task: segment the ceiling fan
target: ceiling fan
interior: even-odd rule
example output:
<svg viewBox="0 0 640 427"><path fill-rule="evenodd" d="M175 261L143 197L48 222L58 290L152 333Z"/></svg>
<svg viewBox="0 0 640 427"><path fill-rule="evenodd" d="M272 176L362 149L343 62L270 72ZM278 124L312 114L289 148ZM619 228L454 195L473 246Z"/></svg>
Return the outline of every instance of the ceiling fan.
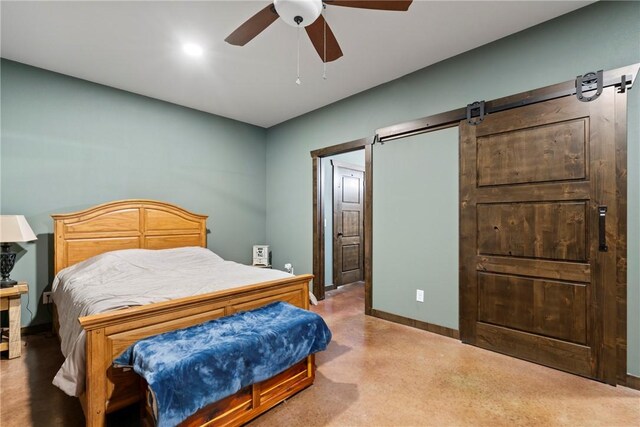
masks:
<svg viewBox="0 0 640 427"><path fill-rule="evenodd" d="M224 40L232 45L243 46L254 38L268 27L280 17L288 24L295 27L304 27L322 62L330 62L340 58L343 54L339 45L333 33L321 13L324 6L329 5L356 8L395 11L407 11L413 0L274 0L272 4L268 5L246 21Z"/></svg>

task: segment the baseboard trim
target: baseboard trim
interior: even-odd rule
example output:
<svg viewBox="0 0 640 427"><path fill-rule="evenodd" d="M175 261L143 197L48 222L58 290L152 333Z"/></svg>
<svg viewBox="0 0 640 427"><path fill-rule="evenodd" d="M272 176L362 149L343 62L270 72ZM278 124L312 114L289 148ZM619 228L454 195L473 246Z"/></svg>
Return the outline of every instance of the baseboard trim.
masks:
<svg viewBox="0 0 640 427"><path fill-rule="evenodd" d="M640 377L635 376L631 374L627 374L626 377L626 383L624 384L623 385L629 388L640 390Z"/></svg>
<svg viewBox="0 0 640 427"><path fill-rule="evenodd" d="M45 323L34 325L26 326L21 328L21 335L31 335L40 333L45 332L53 332L53 324L50 322L46 323Z"/></svg>
<svg viewBox="0 0 640 427"><path fill-rule="evenodd" d="M460 338L459 330L452 329L447 327L441 326L418 320L409 318L375 309L372 309L370 315L374 317L411 327L423 330L459 340Z"/></svg>

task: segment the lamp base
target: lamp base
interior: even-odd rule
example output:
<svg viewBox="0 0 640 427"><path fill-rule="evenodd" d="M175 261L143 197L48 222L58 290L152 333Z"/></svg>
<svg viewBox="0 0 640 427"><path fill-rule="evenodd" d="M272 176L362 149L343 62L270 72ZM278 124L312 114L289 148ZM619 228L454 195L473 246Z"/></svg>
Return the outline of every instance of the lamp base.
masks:
<svg viewBox="0 0 640 427"><path fill-rule="evenodd" d="M0 280L0 288L7 288L15 286L18 282L14 280L10 279L6 280Z"/></svg>
<svg viewBox="0 0 640 427"><path fill-rule="evenodd" d="M10 243L4 242L0 245L0 271L1 275L0 286L2 288L12 287L16 285L17 281L10 279L9 275L14 266L16 257L16 253L11 251L11 247Z"/></svg>

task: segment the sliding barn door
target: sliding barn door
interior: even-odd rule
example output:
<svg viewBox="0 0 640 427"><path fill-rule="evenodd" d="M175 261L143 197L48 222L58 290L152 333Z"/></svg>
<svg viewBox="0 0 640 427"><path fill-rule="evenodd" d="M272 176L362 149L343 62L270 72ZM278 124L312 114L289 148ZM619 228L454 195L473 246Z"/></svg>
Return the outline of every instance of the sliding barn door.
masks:
<svg viewBox="0 0 640 427"><path fill-rule="evenodd" d="M615 363L616 207L614 88L609 88L596 100L584 103L571 96L488 115L482 123L476 126L462 122L460 126L460 333L463 342L599 380L615 383Z"/></svg>

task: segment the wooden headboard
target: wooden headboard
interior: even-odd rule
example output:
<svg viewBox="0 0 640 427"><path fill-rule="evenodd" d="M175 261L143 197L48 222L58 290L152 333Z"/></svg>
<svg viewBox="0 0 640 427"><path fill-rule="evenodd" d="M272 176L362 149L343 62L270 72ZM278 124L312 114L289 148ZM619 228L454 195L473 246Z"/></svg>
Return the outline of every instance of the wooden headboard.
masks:
<svg viewBox="0 0 640 427"><path fill-rule="evenodd" d="M82 211L66 214L53 215L55 240L54 247L54 274L67 267L99 254L115 250L140 248L153 249L163 249L190 246L206 247L206 224L207 216L195 214L171 204L152 200L123 200L103 204Z"/></svg>

